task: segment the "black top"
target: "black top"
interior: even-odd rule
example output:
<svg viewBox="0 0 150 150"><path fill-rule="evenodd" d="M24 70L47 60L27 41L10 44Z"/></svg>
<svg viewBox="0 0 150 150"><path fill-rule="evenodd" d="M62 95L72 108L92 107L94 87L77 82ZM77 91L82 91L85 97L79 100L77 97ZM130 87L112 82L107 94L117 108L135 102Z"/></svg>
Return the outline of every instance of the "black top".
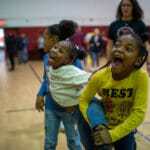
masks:
<svg viewBox="0 0 150 150"><path fill-rule="evenodd" d="M101 36L100 35L96 41L95 37L92 37L90 41L90 51L96 52L97 53L101 51L103 45L103 41Z"/></svg>
<svg viewBox="0 0 150 150"><path fill-rule="evenodd" d="M13 35L8 35L5 39L6 48L9 53L14 53L16 50L16 41Z"/></svg>
<svg viewBox="0 0 150 150"><path fill-rule="evenodd" d="M113 22L110 25L108 33L108 38L114 41L116 41L117 37L119 36L123 33L124 33L128 31L134 32L140 36L144 42L148 40L148 38L149 38L147 33L148 33L147 27L146 26L144 22L139 20L124 21L122 20L117 20Z"/></svg>

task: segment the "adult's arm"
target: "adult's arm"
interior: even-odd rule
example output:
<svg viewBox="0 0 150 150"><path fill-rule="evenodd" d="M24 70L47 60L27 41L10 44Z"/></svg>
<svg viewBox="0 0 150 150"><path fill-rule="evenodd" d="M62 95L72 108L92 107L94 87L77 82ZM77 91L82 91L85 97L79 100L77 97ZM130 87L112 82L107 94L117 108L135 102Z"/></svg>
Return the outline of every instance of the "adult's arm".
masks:
<svg viewBox="0 0 150 150"><path fill-rule="evenodd" d="M114 45L114 41L110 39L108 39L106 50L107 61L109 61L111 56L112 49Z"/></svg>
<svg viewBox="0 0 150 150"><path fill-rule="evenodd" d="M148 51L147 65L147 71L150 77L150 45L148 41L147 41L143 43L145 44L145 46Z"/></svg>

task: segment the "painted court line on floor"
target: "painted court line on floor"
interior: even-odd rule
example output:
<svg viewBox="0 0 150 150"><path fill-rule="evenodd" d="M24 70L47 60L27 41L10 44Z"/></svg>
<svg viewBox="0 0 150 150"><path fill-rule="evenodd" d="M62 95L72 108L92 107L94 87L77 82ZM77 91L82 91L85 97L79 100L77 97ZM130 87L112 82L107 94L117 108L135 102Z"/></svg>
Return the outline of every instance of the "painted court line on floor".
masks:
<svg viewBox="0 0 150 150"><path fill-rule="evenodd" d="M32 111L36 109L34 108L28 108L24 109L20 109L10 110L5 111L8 113L16 112L27 111Z"/></svg>
<svg viewBox="0 0 150 150"><path fill-rule="evenodd" d="M31 64L29 64L30 68L40 83L42 83L42 80L41 79Z"/></svg>
<svg viewBox="0 0 150 150"><path fill-rule="evenodd" d="M142 125L149 125L150 123L150 122L143 122Z"/></svg>
<svg viewBox="0 0 150 150"><path fill-rule="evenodd" d="M150 138L147 137L137 130L137 133L141 136L146 140L149 142L150 142Z"/></svg>

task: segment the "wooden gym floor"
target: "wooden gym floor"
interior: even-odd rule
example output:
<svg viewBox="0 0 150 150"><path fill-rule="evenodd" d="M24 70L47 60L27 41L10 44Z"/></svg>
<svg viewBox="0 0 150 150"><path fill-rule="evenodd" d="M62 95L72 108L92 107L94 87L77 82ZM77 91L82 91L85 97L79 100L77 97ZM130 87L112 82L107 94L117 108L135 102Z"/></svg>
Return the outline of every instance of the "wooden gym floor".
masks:
<svg viewBox="0 0 150 150"><path fill-rule="evenodd" d="M43 74L43 61L30 61L27 63L18 65L16 62L16 68L14 72L9 72L8 70L9 66L8 62L5 61L4 56L4 51L0 50L0 150L43 150L44 140L44 113L36 111L34 107L35 105L36 95L40 87ZM137 150L150 150L150 102L148 108L148 109L144 123L138 127L138 132L136 135L137 146ZM63 133L59 133L58 143L57 150L67 150L65 134ZM105 58L100 58L101 65L105 63ZM149 93L149 102L150 100L150 91ZM89 63L88 61L88 66L90 66ZM150 79L149 82L150 85Z"/></svg>

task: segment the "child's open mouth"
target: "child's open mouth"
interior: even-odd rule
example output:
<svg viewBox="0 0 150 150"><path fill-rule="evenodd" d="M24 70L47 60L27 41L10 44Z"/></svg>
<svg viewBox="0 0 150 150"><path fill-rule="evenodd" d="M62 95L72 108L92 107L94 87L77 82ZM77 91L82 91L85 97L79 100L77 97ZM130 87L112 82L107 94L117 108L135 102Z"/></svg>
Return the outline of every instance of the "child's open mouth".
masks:
<svg viewBox="0 0 150 150"><path fill-rule="evenodd" d="M118 57L114 57L114 62L116 66L120 66L121 65L123 61L122 58Z"/></svg>
<svg viewBox="0 0 150 150"><path fill-rule="evenodd" d="M114 55L112 62L112 67L119 68L122 66L123 62L123 58L119 55Z"/></svg>
<svg viewBox="0 0 150 150"><path fill-rule="evenodd" d="M55 61L56 60L56 56L52 55L54 54L49 54L49 58L48 61L51 62Z"/></svg>

